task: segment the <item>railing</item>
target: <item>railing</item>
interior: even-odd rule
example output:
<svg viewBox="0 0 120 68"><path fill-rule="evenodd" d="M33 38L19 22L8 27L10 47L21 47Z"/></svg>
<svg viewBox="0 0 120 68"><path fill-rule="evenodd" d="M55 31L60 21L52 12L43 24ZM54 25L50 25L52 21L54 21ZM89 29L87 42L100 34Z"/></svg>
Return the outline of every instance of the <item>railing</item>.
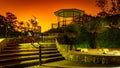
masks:
<svg viewBox="0 0 120 68"><path fill-rule="evenodd" d="M39 44L39 63L41 67L42 64L42 57L41 48L42 48L40 43L37 41L37 44ZM35 41L31 41L31 45L36 48L38 49L38 47L37 47L34 45Z"/></svg>
<svg viewBox="0 0 120 68"><path fill-rule="evenodd" d="M51 43L49 43L49 44L54 44L52 43L53 42L53 40L51 40L51 37L53 39L55 38L55 36L43 36L41 40L41 43L39 43L40 42L40 39L34 41L31 41L31 44L32 46L38 49L39 48L39 64L40 64L40 66L42 65L42 53L41 54L42 46L43 44L48 44L48 43L45 42L51 42ZM36 47L34 44L34 43L37 43L39 45L39 47ZM48 40L51 40L51 41L48 41ZM47 38L48 40L46 41Z"/></svg>

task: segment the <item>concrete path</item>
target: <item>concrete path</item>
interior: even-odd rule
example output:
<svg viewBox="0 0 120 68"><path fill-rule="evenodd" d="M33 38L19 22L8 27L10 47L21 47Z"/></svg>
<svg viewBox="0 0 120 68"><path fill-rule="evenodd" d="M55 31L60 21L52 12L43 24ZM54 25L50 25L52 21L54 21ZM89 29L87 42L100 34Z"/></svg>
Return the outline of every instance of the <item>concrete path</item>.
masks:
<svg viewBox="0 0 120 68"><path fill-rule="evenodd" d="M26 67L29 68L120 68L120 65L109 65L95 64L85 64L73 62L68 61L64 60L63 61L59 61L50 63L42 64L42 66L36 65L37 66Z"/></svg>

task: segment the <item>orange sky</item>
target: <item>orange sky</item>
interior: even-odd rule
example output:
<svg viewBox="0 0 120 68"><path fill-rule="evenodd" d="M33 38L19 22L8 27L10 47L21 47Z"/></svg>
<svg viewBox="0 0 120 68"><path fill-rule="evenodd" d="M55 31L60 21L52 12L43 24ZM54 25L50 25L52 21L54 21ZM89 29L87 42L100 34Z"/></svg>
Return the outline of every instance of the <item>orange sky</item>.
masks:
<svg viewBox="0 0 120 68"><path fill-rule="evenodd" d="M57 18L54 14L54 12L60 9L69 8L75 8L83 10L87 13L93 15L97 15L95 14L99 12L99 10L96 6L95 8L95 0L0 0L0 14L5 15L5 12L9 11L15 14L18 18L18 20L26 21L32 18L33 18L33 16L37 17L39 21L39 26L40 24L42 28L42 32L47 30L51 28L51 23L55 23L57 22Z"/></svg>

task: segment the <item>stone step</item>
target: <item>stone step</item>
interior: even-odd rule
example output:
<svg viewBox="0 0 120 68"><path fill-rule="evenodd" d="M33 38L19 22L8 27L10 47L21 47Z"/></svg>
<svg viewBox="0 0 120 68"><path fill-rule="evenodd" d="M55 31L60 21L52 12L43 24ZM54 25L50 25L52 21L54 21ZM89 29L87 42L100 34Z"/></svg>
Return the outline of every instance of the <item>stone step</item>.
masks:
<svg viewBox="0 0 120 68"><path fill-rule="evenodd" d="M2 52L25 52L36 51L40 51L37 49L28 49L30 50L26 49L16 49L12 50L5 50Z"/></svg>
<svg viewBox="0 0 120 68"><path fill-rule="evenodd" d="M53 53L51 54L42 54L42 58L50 58L52 57L63 56L59 53Z"/></svg>
<svg viewBox="0 0 120 68"><path fill-rule="evenodd" d="M4 56L1 60L0 58L0 64L8 62L18 61L22 61L35 59L39 59L39 55L29 55L25 56L17 56L5 57L4 59Z"/></svg>
<svg viewBox="0 0 120 68"><path fill-rule="evenodd" d="M22 51L26 50L24 51L29 50L27 51L32 50L39 50L39 48L28 48L16 47L7 47L3 50L7 51L11 51L18 50L24 50ZM45 50L58 50L55 48L49 48L45 47L44 49L44 47L40 49Z"/></svg>
<svg viewBox="0 0 120 68"><path fill-rule="evenodd" d="M38 55L40 53L38 52L20 52L22 53L18 52L14 52L12 53L1 53L0 55L0 59L1 57L5 57L16 56L21 56L34 55Z"/></svg>
<svg viewBox="0 0 120 68"><path fill-rule="evenodd" d="M34 43L34 45L33 45L30 43L19 43L21 44L15 43L14 42L9 44L8 44L6 48L3 50L5 51L0 54L0 67L5 68L23 68L31 66L38 65L40 64L39 59L40 59L39 54L39 45L38 43ZM57 50L54 42L48 42L48 39L47 42L41 42L40 45L42 46L41 53L42 63L47 63L57 61L64 60L64 59L61 54ZM18 40L13 40L16 41ZM35 48L36 47L38 48Z"/></svg>
<svg viewBox="0 0 120 68"><path fill-rule="evenodd" d="M39 59L35 59L33 60L20 61L16 61L3 63L0 65L2 68L22 68L30 66L37 65L39 64Z"/></svg>
<svg viewBox="0 0 120 68"><path fill-rule="evenodd" d="M2 51L5 53L6 52L24 52L35 51L39 51L39 49L12 49L14 50L9 49L11 50L6 50ZM58 49L52 48L43 48L40 50L45 51L56 51Z"/></svg>
<svg viewBox="0 0 120 68"><path fill-rule="evenodd" d="M31 52L30 50L26 51L17 50L15 51L4 51L1 53L23 53L27 52L25 53L29 52L39 53L39 50L35 51L31 50ZM43 54L56 53L60 52L56 50L44 50L40 52L42 52L42 54Z"/></svg>
<svg viewBox="0 0 120 68"><path fill-rule="evenodd" d="M17 43L15 44L9 44L6 46L21 46L17 44Z"/></svg>
<svg viewBox="0 0 120 68"><path fill-rule="evenodd" d="M57 56L59 57L55 57L43 59L42 63L44 64L47 63L58 61L63 60L65 60L65 58L61 56Z"/></svg>
<svg viewBox="0 0 120 68"><path fill-rule="evenodd" d="M17 52L5 52L0 54L0 57L4 57L7 56L5 57L10 56L19 56L32 55L38 55L39 53L39 51L36 51L32 52L34 51L30 52L32 51L24 52L19 52L15 51ZM42 54L46 54L59 53L57 50L54 50L50 51L42 51Z"/></svg>
<svg viewBox="0 0 120 68"><path fill-rule="evenodd" d="M20 60L18 61L23 61L33 59L39 59L39 55L29 55L25 56L17 56L5 57L0 58L0 63L7 62L11 62L16 61ZM42 58L48 58L60 56L62 55L58 53L53 53L55 54L44 54L43 53Z"/></svg>
<svg viewBox="0 0 120 68"><path fill-rule="evenodd" d="M31 60L21 61L17 61L4 63L0 65L1 66L4 68L20 68L27 67L35 65L39 65L40 61L39 63L39 59L33 59L35 60ZM56 57L42 59L42 63L46 63L53 62L57 61L64 60L64 58L60 56Z"/></svg>

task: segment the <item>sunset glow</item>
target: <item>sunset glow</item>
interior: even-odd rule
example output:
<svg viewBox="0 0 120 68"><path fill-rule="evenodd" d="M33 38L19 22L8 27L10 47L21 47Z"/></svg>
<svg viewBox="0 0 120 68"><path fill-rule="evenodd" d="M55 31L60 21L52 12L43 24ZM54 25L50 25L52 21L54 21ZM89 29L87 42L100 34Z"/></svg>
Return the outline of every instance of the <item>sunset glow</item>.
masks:
<svg viewBox="0 0 120 68"><path fill-rule="evenodd" d="M70 8L74 8L78 9L83 10L88 14L95 15L99 12L99 10L96 6L95 8L95 0L1 0L0 3L0 14L5 15L5 14L7 11L11 12L16 15L19 21L27 21L31 19L32 17L33 19L33 16L37 17L38 21L39 19L39 24L42 28L42 32L47 30L51 28L51 23L57 23L57 19L55 15L54 16L54 12L60 9Z"/></svg>

